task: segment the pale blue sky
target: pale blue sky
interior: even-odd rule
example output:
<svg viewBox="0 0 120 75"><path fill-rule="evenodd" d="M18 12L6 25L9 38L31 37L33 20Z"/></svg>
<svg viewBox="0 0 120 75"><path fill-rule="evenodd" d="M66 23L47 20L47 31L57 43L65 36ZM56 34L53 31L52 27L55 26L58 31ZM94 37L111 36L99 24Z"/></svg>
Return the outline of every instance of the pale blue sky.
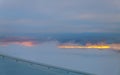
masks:
<svg viewBox="0 0 120 75"><path fill-rule="evenodd" d="M119 33L120 31L120 0L0 0L0 33L69 33L67 32L72 33L93 32L106 32L113 33L111 32Z"/></svg>

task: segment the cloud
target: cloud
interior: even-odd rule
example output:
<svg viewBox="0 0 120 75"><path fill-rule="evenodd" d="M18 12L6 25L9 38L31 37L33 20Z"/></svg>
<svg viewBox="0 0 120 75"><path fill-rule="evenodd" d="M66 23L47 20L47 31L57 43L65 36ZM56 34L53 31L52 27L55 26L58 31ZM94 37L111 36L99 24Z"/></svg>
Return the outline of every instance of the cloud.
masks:
<svg viewBox="0 0 120 75"><path fill-rule="evenodd" d="M2 47L0 47L0 52L1 54L10 56L27 60L35 62L47 64L60 67L76 70L90 73L98 75L118 75L120 72L119 73L120 64L119 66L120 60L120 54L118 53L116 53L110 50L104 50L82 49L67 49L69 50L64 49L60 49L56 48L56 43L52 42L46 43L33 47L26 47L17 45L13 45Z"/></svg>
<svg viewBox="0 0 120 75"><path fill-rule="evenodd" d="M119 14L111 13L112 14L106 13L82 13L80 14L75 15L77 16L73 16L74 19L85 20L92 21L96 21L104 23L106 22L109 23L113 23L120 22L120 14L118 13Z"/></svg>
<svg viewBox="0 0 120 75"><path fill-rule="evenodd" d="M81 20L80 22L78 21L72 21L72 19L69 23L69 21L65 22L67 21L50 20L41 20L43 21L39 20L25 19L19 19L17 20L0 20L0 32L11 33L40 33L40 32L44 33L48 32L46 33L53 33L62 32L62 33L66 32L70 33L69 32L75 33L88 32L118 32L116 33L120 32L119 27L120 29L120 25L119 24L111 23L99 23L101 22L97 23L92 22L90 23L91 22L88 23L84 22L86 23L81 23Z"/></svg>
<svg viewBox="0 0 120 75"><path fill-rule="evenodd" d="M101 14L106 13L104 14L108 13L108 14L112 12L117 12L118 9L113 5L110 5L112 4L107 1L109 0L97 0L99 1L93 0L88 0L90 1L86 0L62 0L58 1L54 0L51 1L47 0L33 0L35 1L29 0L30 1L26 0L14 0L8 1L10 0L4 0L2 4L3 4L2 6L4 10L6 9L7 11L7 9L11 12L12 10L15 11L25 12L29 14L29 15L30 16L34 14L38 14L40 17L40 15L44 15L53 16L51 17L57 19L62 18L63 20L63 16L66 20L66 18L69 19L66 17L77 15L75 14L88 13L96 13L100 14L103 13ZM30 14L28 13L32 13ZM115 1L114 2L115 4Z"/></svg>
<svg viewBox="0 0 120 75"><path fill-rule="evenodd" d="M29 33L30 32L32 27L34 30L31 31L37 32L77 32L93 32L97 31L101 32L103 31L112 32L110 31L116 32L116 27L118 31L119 25L118 27L120 20L119 6L119 1L117 0L112 1L106 0L66 0L62 0L58 1L54 0L32 0L0 0L1 4L0 5L0 27L2 32L6 31L6 29L10 31L13 30L17 32L19 29L17 28L22 28L23 30L18 32L26 32L27 29ZM114 25L111 24L115 24L115 26L117 26L112 29L109 27ZM106 28L105 29L105 30L102 29Z"/></svg>
<svg viewBox="0 0 120 75"><path fill-rule="evenodd" d="M33 0L35 1L29 0L30 1L26 0L14 0L8 1L10 0L4 0L3 3L3 8L12 9L25 10L25 11L27 10L28 11L41 13L52 14L68 13L71 12L69 13L73 12L75 15L75 13L86 12L99 12L99 11L103 12L107 12L109 9L109 11L111 10L112 12L113 8L110 7L114 7L107 1L109 0L97 0L99 1L93 0L88 0L90 1L86 0L62 0L58 1L54 0L48 1L50 0Z"/></svg>
<svg viewBox="0 0 120 75"><path fill-rule="evenodd" d="M14 20L4 19L0 19L0 22L1 26L6 25L16 25L25 26L29 26L34 25L32 26L41 25L39 26L44 25L45 26L49 24L53 24L53 21L51 20L42 20L36 19L38 20L32 19L18 19Z"/></svg>

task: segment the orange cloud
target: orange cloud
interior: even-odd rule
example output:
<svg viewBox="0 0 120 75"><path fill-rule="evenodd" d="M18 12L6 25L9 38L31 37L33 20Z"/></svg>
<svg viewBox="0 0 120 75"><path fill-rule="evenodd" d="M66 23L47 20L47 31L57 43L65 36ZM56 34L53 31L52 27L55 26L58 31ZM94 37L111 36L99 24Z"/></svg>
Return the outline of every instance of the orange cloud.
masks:
<svg viewBox="0 0 120 75"><path fill-rule="evenodd" d="M120 44L106 44L102 43L94 44L88 43L84 46L75 44L67 44L59 45L58 48L70 49L73 48L71 49L77 48L77 49L81 48L88 49L103 49L101 50L106 49L120 50Z"/></svg>

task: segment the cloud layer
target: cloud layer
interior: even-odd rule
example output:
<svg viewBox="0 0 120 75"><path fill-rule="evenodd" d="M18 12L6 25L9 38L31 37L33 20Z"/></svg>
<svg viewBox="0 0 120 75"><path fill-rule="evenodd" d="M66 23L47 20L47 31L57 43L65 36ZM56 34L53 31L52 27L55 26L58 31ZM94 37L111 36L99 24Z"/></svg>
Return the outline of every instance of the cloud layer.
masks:
<svg viewBox="0 0 120 75"><path fill-rule="evenodd" d="M13 32L22 33L26 32L29 33L35 33L44 32L42 33L51 32L72 32L76 33L85 32L117 32L118 34L120 27L120 1L118 0L76 0L61 0L59 1L53 0L13 0L0 0L0 32L4 33L8 33L10 32L15 33Z"/></svg>

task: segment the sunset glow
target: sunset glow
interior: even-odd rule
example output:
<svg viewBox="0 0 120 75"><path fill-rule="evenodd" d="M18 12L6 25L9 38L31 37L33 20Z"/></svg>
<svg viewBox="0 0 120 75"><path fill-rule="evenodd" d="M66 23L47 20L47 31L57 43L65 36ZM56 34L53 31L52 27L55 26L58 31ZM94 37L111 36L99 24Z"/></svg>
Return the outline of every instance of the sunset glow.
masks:
<svg viewBox="0 0 120 75"><path fill-rule="evenodd" d="M120 44L88 44L90 45L86 44L85 46L79 45L75 45L71 44L73 45L67 44L69 45L65 44L66 45L59 45L58 48L69 49L80 49L78 48L87 49L103 49L101 50L106 49L120 50Z"/></svg>
<svg viewBox="0 0 120 75"><path fill-rule="evenodd" d="M61 45L57 47L60 48L86 48L91 49L89 48L98 49L109 49L111 47L108 45L103 45L105 46L101 45L97 45L85 46L76 46L72 45L74 46L70 45Z"/></svg>
<svg viewBox="0 0 120 75"><path fill-rule="evenodd" d="M0 43L0 46L7 46L11 44L15 44L24 46L28 47L32 47L32 46L36 45L35 42L30 41L26 41L18 42L20 41L16 41L14 42L4 42Z"/></svg>
<svg viewBox="0 0 120 75"><path fill-rule="evenodd" d="M34 46L33 42L27 41L23 42L17 42L18 44L22 44L21 45L30 47Z"/></svg>
<svg viewBox="0 0 120 75"><path fill-rule="evenodd" d="M108 50L108 49L111 50L109 49L120 51L120 44L118 43L107 44L105 43L100 43L94 44L90 43L86 43L86 45L82 45L74 43L62 43L64 44L60 44L56 47L63 49L95 49ZM0 42L0 46L7 46L11 44L22 45L22 46L31 47L35 46L36 44L40 44L34 41L7 41L5 42Z"/></svg>

